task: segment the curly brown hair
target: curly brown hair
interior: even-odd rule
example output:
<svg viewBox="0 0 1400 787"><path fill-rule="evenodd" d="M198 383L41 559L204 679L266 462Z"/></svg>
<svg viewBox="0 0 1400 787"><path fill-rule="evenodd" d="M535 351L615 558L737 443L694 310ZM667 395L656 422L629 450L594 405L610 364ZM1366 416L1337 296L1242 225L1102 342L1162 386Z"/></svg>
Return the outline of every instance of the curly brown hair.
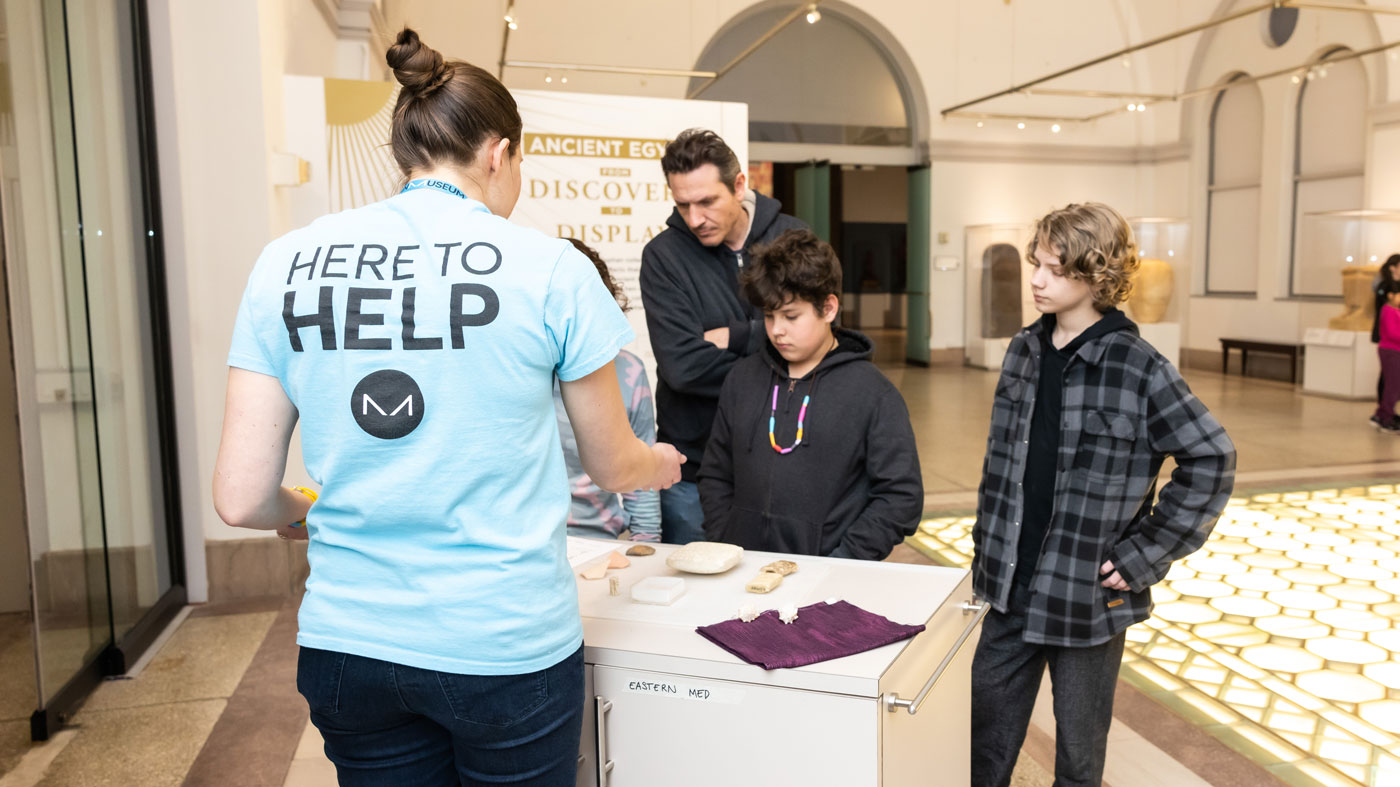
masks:
<svg viewBox="0 0 1400 787"><path fill-rule="evenodd" d="M586 256L593 263L605 286L623 311L627 311L629 307L629 300L622 287L611 275L607 265L598 252L578 239L571 237L563 238L571 243L575 248Z"/></svg>
<svg viewBox="0 0 1400 787"><path fill-rule="evenodd" d="M833 248L807 229L792 229L786 231L770 242L753 249L752 261L740 275L741 292L749 302L766 312L776 311L790 300L808 301L821 313L829 296L834 294L840 296L842 285L842 268Z"/></svg>
<svg viewBox="0 0 1400 787"><path fill-rule="evenodd" d="M1102 203L1078 203L1053 211L1039 220L1026 252L1027 262L1034 264L1037 248L1044 248L1058 256L1066 276L1086 282L1090 285L1095 307L1102 311L1121 303L1129 297L1133 284L1132 279L1139 266L1138 251L1133 233L1127 222L1116 210Z"/></svg>

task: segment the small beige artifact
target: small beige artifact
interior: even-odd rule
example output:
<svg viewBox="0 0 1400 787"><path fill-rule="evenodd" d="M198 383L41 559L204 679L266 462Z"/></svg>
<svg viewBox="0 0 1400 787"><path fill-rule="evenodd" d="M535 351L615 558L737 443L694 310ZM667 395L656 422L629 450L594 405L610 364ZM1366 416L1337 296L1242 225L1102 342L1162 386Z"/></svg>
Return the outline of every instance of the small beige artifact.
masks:
<svg viewBox="0 0 1400 787"><path fill-rule="evenodd" d="M1136 273L1132 277L1133 286L1128 299L1128 303L1134 320L1140 324L1151 324L1161 322L1165 316L1172 296L1174 275L1171 265L1162 259L1143 258Z"/></svg>
<svg viewBox="0 0 1400 787"><path fill-rule="evenodd" d="M763 571L753 578L749 582L746 586L746 591L752 593L766 594L777 588L781 583L783 579L783 575L767 571Z"/></svg>
<svg viewBox="0 0 1400 787"><path fill-rule="evenodd" d="M586 579L593 580L604 578L609 567L607 561L600 560L585 569L579 575Z"/></svg>
<svg viewBox="0 0 1400 787"><path fill-rule="evenodd" d="M1377 266L1347 266L1341 270L1344 307L1343 313L1330 319L1328 326L1330 330L1349 331L1370 331L1375 313L1375 303L1371 288L1373 277L1379 269Z"/></svg>
<svg viewBox="0 0 1400 787"><path fill-rule="evenodd" d="M794 562L789 560L778 560L766 565L762 567L761 571L785 576L795 573L798 569L798 565Z"/></svg>
<svg viewBox="0 0 1400 787"><path fill-rule="evenodd" d="M608 576L609 584L609 596L616 596L620 595L620 579L616 576Z"/></svg>
<svg viewBox="0 0 1400 787"><path fill-rule="evenodd" d="M649 556L654 554L656 550L653 546L642 544L636 544L625 551L626 556Z"/></svg>

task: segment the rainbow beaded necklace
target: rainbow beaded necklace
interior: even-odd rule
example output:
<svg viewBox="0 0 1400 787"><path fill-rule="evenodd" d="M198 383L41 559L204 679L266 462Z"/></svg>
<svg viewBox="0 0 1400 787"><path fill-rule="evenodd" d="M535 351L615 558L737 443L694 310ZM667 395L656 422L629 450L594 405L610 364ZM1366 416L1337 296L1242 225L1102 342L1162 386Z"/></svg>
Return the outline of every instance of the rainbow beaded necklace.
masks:
<svg viewBox="0 0 1400 787"><path fill-rule="evenodd" d="M810 390L804 397L799 412L795 443L784 449L777 444L775 432L776 403L780 384L775 384L773 390L769 424L769 432L770 444L775 451L780 454L788 454L801 444L806 411L810 400Z"/></svg>

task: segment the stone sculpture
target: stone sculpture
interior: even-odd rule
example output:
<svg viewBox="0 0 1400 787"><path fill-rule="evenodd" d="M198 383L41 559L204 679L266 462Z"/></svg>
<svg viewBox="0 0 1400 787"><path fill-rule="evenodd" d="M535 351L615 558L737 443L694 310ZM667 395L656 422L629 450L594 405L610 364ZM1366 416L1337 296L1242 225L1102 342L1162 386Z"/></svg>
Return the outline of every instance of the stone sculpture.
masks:
<svg viewBox="0 0 1400 787"><path fill-rule="evenodd" d="M1162 321L1172 298L1174 283L1174 274L1171 264L1161 259L1145 258L1140 260L1140 264L1133 280L1133 287L1128 299L1128 303L1132 318L1139 324L1150 324Z"/></svg>
<svg viewBox="0 0 1400 787"><path fill-rule="evenodd" d="M1344 310L1341 314L1330 319L1328 327L1333 330L1370 332L1375 314L1375 307L1372 285L1373 280L1378 270L1378 266L1348 266L1341 269Z"/></svg>
<svg viewBox="0 0 1400 787"><path fill-rule="evenodd" d="M1003 243L996 243L987 247L982 254L982 308L981 333L983 338L1000 338L1014 336L1022 327L1021 302L1022 298L1021 287L1022 266L1020 254L1014 245Z"/></svg>

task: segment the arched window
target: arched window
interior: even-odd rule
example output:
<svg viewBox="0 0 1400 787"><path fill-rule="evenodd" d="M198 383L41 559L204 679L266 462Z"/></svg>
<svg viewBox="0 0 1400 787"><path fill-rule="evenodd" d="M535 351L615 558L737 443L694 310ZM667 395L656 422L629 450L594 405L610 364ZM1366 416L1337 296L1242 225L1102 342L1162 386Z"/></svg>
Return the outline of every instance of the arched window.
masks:
<svg viewBox="0 0 1400 787"><path fill-rule="evenodd" d="M1210 148L1207 204L1205 288L1207 294L1253 294L1257 291L1261 164L1260 139L1262 135L1262 96L1256 83L1242 81L1246 75L1238 74L1216 95L1210 118Z"/></svg>
<svg viewBox="0 0 1400 787"><path fill-rule="evenodd" d="M1321 211L1350 210L1364 208L1364 180L1367 113L1367 76L1360 59L1327 62L1350 51L1340 46L1326 53L1301 82L1297 105L1293 189L1293 220L1288 293L1292 296L1337 296L1341 294L1340 268L1344 265L1339 255L1322 248L1311 248L1305 229L1304 215Z"/></svg>

